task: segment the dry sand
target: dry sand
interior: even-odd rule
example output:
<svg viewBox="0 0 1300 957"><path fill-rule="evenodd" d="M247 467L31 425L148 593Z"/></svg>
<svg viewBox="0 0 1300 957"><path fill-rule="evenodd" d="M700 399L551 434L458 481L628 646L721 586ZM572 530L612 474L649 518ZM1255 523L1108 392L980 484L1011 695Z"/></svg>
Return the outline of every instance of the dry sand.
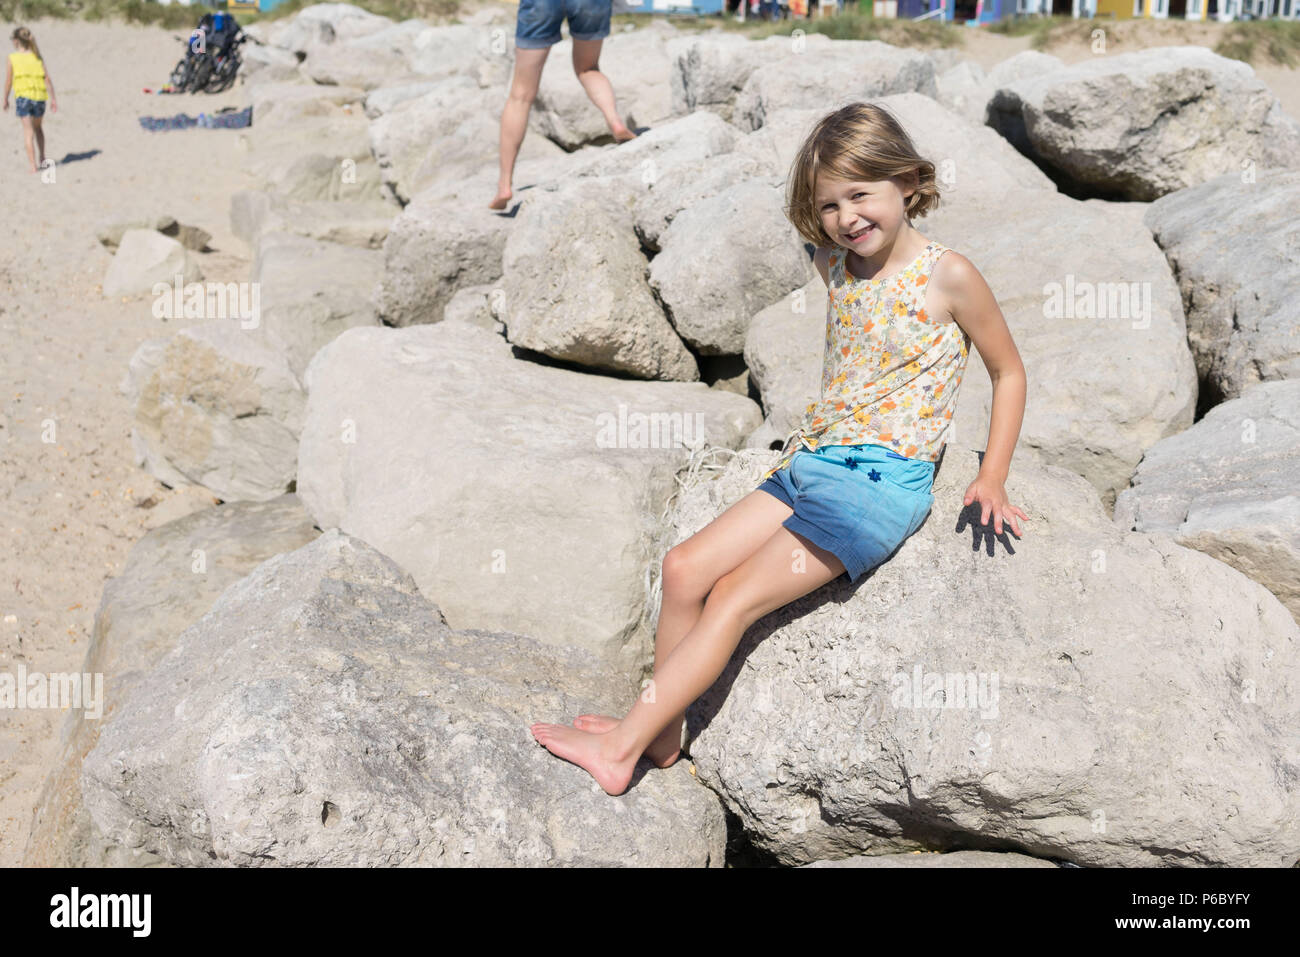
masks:
<svg viewBox="0 0 1300 957"><path fill-rule="evenodd" d="M162 206L183 222L212 232L212 251L199 256L206 280L227 282L248 280L249 252L229 233L230 194L253 185L242 171L238 131L195 128L150 134L137 123L138 115L196 114L246 102L240 87L215 97L146 95L141 88L162 86L183 48L170 29L59 21L29 22L50 68L61 108L46 118L48 156L60 161L51 184L29 173L12 104L0 140L0 206L8 240L0 253L0 333L4 337L0 408L0 523L6 547L0 551L0 672L79 672L104 581L120 572L129 549L148 529L215 501L199 489L169 490L134 465L130 441L131 412L118 388L133 351L147 338L174 333L179 324L152 317L149 298L105 301L99 287L112 256L95 239L95 225L105 217ZM58 710L0 710L0 866L14 866L22 859L35 801L54 759L65 714ZM1119 24L1112 33L1110 53L1159 44L1199 42L1212 47L1221 26ZM963 52L986 68L1025 48L1030 41L971 30ZM1259 71L1293 115L1300 116L1300 88L1294 71L1270 66ZM1094 55L1084 42L1049 50L1071 63Z"/></svg>

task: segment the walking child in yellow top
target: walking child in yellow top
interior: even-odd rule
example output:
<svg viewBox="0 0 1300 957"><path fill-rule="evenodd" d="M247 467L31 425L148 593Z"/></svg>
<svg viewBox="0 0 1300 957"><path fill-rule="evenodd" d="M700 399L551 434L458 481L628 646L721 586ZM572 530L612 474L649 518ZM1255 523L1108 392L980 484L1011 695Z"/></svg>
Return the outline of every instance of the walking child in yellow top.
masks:
<svg viewBox="0 0 1300 957"><path fill-rule="evenodd" d="M1025 411L1026 375L1011 333L987 283L969 259L923 236L910 222L939 203L934 164L921 157L894 116L879 106L856 102L830 113L817 124L796 155L787 183L787 215L802 238L815 246L814 263L829 291L821 393L757 488L664 557L652 688L640 694L624 717L581 714L569 725L537 722L529 727L536 740L556 755L585 768L609 795L624 793L642 754L662 768L679 757L685 709L717 680L747 629L759 619L847 572L852 582L889 557L924 521L933 502L934 468L945 445L970 345L973 341L994 383L987 448L977 475L964 492L963 507L979 502L981 524L1002 535L1004 520L1019 537L1025 513L1009 502L1004 484Z"/></svg>
<svg viewBox="0 0 1300 957"><path fill-rule="evenodd" d="M35 40L28 27L17 27L10 36L16 51L9 54L4 92L4 110L8 111L11 88L15 95L16 113L23 125L26 150L33 174L45 165L45 142L42 124L47 98L52 113L58 110L52 81L46 69Z"/></svg>

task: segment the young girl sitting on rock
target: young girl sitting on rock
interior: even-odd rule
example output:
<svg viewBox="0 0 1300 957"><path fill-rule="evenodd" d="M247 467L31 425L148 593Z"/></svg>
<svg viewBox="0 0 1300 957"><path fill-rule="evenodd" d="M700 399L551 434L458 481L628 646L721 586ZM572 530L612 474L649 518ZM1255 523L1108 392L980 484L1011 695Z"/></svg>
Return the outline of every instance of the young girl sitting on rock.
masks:
<svg viewBox="0 0 1300 957"><path fill-rule="evenodd" d="M969 259L920 234L911 222L938 204L934 165L921 157L896 119L881 107L857 102L831 113L816 125L794 160L787 184L787 215L801 236L816 247L814 263L829 291L820 401L812 403L759 487L664 557L654 679L621 720L607 715L581 714L569 725L535 723L531 733L549 751L586 769L609 795L624 793L642 753L661 768L677 760L686 708L718 678L746 630L756 621L846 572L852 582L886 559L922 524L931 507L935 465L945 445L971 342L976 346L994 384L988 443L978 474L965 493L963 505L980 504L980 523L1002 535L1004 519L1019 538L1026 513L1009 502L1004 486L1024 411L1027 378L1017 349L989 286Z"/></svg>
<svg viewBox="0 0 1300 957"><path fill-rule="evenodd" d="M47 98L52 112L57 110L53 86L33 36L27 27L17 27L10 36L16 52L9 54L4 95L4 110L9 108L9 94L12 87L15 94L16 113L23 125L26 150L31 172L38 172L38 152L40 167L45 165L45 140L42 126Z"/></svg>

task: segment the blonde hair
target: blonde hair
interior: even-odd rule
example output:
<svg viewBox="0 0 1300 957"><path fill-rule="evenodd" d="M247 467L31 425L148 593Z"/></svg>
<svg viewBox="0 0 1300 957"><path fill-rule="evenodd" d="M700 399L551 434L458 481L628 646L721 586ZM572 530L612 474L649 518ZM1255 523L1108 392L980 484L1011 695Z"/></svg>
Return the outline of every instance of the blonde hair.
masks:
<svg viewBox="0 0 1300 957"><path fill-rule="evenodd" d="M939 192L933 163L920 156L902 125L889 111L875 104L857 102L842 107L822 118L812 130L794 158L786 187L786 215L801 237L817 246L832 246L837 244L825 231L815 199L816 177L823 174L835 179L855 181L882 181L897 176L907 179L915 175L916 189L905 201L906 218L920 217L939 205Z"/></svg>
<svg viewBox="0 0 1300 957"><path fill-rule="evenodd" d="M15 28L11 35L11 39L16 40L30 51L35 54L38 59L43 61L36 42L31 32L27 27L20 26Z"/></svg>

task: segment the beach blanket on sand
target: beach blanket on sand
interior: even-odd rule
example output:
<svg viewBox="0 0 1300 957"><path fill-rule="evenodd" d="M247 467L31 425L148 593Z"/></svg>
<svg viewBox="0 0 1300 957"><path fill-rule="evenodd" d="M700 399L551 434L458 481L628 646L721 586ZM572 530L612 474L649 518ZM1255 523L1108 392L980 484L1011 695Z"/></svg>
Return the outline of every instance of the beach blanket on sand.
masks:
<svg viewBox="0 0 1300 957"><path fill-rule="evenodd" d="M142 116L138 118L142 127L151 131L181 129L196 126L207 128L240 128L252 126L252 105L236 112L232 106L214 114L201 113L196 117L183 113L168 117Z"/></svg>

